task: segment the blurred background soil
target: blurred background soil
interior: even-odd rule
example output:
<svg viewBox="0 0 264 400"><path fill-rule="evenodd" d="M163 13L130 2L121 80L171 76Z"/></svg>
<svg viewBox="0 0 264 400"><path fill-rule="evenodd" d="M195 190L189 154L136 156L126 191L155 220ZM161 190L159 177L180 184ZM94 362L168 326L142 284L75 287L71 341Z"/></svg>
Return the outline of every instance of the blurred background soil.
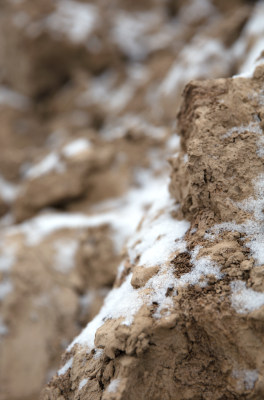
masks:
<svg viewBox="0 0 264 400"><path fill-rule="evenodd" d="M32 400L37 398L42 388L57 370L63 350L98 311L105 296L113 285L125 242L135 230L151 201L159 195L159 186L168 174L167 158L176 154L179 142L176 120L184 87L191 79L228 77L243 71L258 57L264 46L264 6L262 2L213 0L112 0L85 1L61 0L0 0L0 277L0 400Z"/></svg>

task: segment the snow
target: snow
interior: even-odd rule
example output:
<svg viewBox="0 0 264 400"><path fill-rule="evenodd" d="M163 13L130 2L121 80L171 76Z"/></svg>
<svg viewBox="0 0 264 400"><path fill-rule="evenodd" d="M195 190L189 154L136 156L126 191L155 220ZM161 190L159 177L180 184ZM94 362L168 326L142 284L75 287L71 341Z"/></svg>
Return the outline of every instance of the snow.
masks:
<svg viewBox="0 0 264 400"><path fill-rule="evenodd" d="M256 139L257 139L256 143L258 147L257 152L256 150L257 154L261 159L264 155L264 138L262 130L259 124L259 121L254 121L256 122L251 121L248 125L243 125L231 128L222 136L222 139L229 138L235 133L237 134L241 134L247 132L251 133L256 135ZM259 96L255 96L261 99L261 93Z"/></svg>
<svg viewBox="0 0 264 400"><path fill-rule="evenodd" d="M87 139L83 138L79 138L71 142L65 146L64 146L62 150L62 154L67 158L70 158L75 156L91 148L91 142Z"/></svg>
<svg viewBox="0 0 264 400"><path fill-rule="evenodd" d="M166 144L166 147L170 150L174 150L179 148L180 144L180 136L176 134L173 134L168 140Z"/></svg>
<svg viewBox="0 0 264 400"><path fill-rule="evenodd" d="M73 43L79 43L84 41L91 34L95 27L97 23L98 17L97 13L97 9L94 5L90 4L85 4L80 2L69 0L57 0L57 6L56 11L49 16L45 21L45 26L50 30L53 35L58 35L63 34L67 36Z"/></svg>
<svg viewBox="0 0 264 400"><path fill-rule="evenodd" d="M259 65L263 64L264 60L263 59L256 61L264 49L264 27L263 23L264 13L264 5L262 1L256 3L251 16L244 29L241 37L239 38L234 47L234 54L238 60L243 58L246 53L246 57L238 75L235 76L235 78L252 78L254 74L255 68ZM248 49L247 45L253 43L252 47Z"/></svg>
<svg viewBox="0 0 264 400"><path fill-rule="evenodd" d="M254 122L249 123L251 124L246 125L242 125L238 127L234 127L228 130L222 137L222 139L228 138L230 137L235 133L241 134L242 133L249 132L253 133L257 135L262 135L262 131L258 123Z"/></svg>
<svg viewBox="0 0 264 400"><path fill-rule="evenodd" d="M72 366L73 362L73 357L71 357L62 368L58 371L58 375L60 376L65 374Z"/></svg>
<svg viewBox="0 0 264 400"><path fill-rule="evenodd" d="M115 17L112 35L113 40L126 55L132 59L137 60L143 60L149 51L148 45L146 42L146 37L147 31L155 26L159 21L159 16L153 12L129 13L123 12L119 12ZM144 38L142 41L142 36Z"/></svg>
<svg viewBox="0 0 264 400"><path fill-rule="evenodd" d="M185 274L180 277L178 286L184 286L187 284L193 285L196 284L200 284L200 286L206 286L206 281L200 282L201 277L205 277L208 275L214 275L216 279L221 279L222 275L220 271L220 267L208 257L202 257L198 258L199 253L202 248L201 246L197 245L191 253L191 262L194 267L190 272Z"/></svg>
<svg viewBox="0 0 264 400"><path fill-rule="evenodd" d="M54 269L60 272L65 274L69 273L72 268L74 267L75 263L75 257L78 247L78 242L74 240L69 240L65 239L63 240L57 240L54 244L55 251L54 264Z"/></svg>
<svg viewBox="0 0 264 400"><path fill-rule="evenodd" d="M138 182L138 186L128 191L124 197L105 202L95 208L96 214L92 215L88 215L75 213L46 213L26 221L22 224L7 228L5 232L9 235L19 234L24 234L28 246L37 245L49 235L61 229L79 229L99 226L105 224L109 225L113 232L113 237L115 248L119 253L126 241L135 231L146 209L150 204L161 196L162 191L167 190L167 179L163 176L155 177L148 171L139 169L137 173Z"/></svg>
<svg viewBox="0 0 264 400"><path fill-rule="evenodd" d="M167 19L166 16L153 11L137 12L129 12L121 11L116 13L113 20L113 27L111 37L112 40L127 57L134 61L142 61L149 53L171 46L173 50L175 48L171 45L173 37L177 38L177 33L179 33L180 27L174 20Z"/></svg>
<svg viewBox="0 0 264 400"><path fill-rule="evenodd" d="M102 326L107 319L118 318L122 317L124 319L123 324L129 325L133 322L133 318L142 305L142 299L139 294L137 290L133 289L133 288L130 282L132 275L130 273L120 287L112 289L106 298L104 304L99 313L87 326L81 333L71 344L68 348L68 351L77 343L84 346L88 346L88 348L93 349L94 347L94 340L96 331Z"/></svg>
<svg viewBox="0 0 264 400"><path fill-rule="evenodd" d="M83 387L87 384L88 380L89 379L85 378L81 380L79 386L79 388L77 389L82 390Z"/></svg>
<svg viewBox="0 0 264 400"><path fill-rule="evenodd" d="M7 181L1 176L0 177L0 197L2 197L2 199L8 203L12 203L16 198L19 191L19 187Z"/></svg>
<svg viewBox="0 0 264 400"><path fill-rule="evenodd" d="M116 278L119 279L121 278L123 271L124 273L125 267L124 263L121 263L118 268L117 273L117 274Z"/></svg>
<svg viewBox="0 0 264 400"><path fill-rule="evenodd" d="M3 246L1 243L0 252L0 272L5 272L9 270L12 266L16 260L15 254L15 250L12 246L8 245L9 246Z"/></svg>
<svg viewBox="0 0 264 400"><path fill-rule="evenodd" d="M249 247L251 251L251 253L256 261L257 264L259 265L263 265L264 261L264 250L263 246L264 240L264 234L260 234L251 240L251 242L247 243L247 247Z"/></svg>
<svg viewBox="0 0 264 400"><path fill-rule="evenodd" d="M87 346L90 350L94 348L94 340L96 332L108 319L115 319L122 318L122 324L131 325L135 315L143 304L151 305L155 301L158 305L153 318L160 318L169 314L173 306L172 296L165 296L169 287L173 292L173 296L177 294L177 288L188 284L192 285L197 284L201 286L206 286L206 278L201 283L201 278L207 275L213 275L219 280L222 275L217 264L208 257L199 257L201 247L197 246L191 253L192 270L177 279L174 273L174 267L169 263L175 252L187 252L184 236L191 225L186 221L178 221L171 216L172 211L176 211L178 207L170 197L167 187L167 182L163 180L154 191L154 197L149 191L141 193L143 199L147 197L155 200L148 210L138 229L130 238L127 245L129 258L131 263L145 267L159 266L159 272L151 277L143 288L134 289L131 284L132 272L128 275L120 286L109 292L99 313L70 345L68 351L77 343L83 346ZM137 200L142 206L142 201L136 196L133 202L133 196L130 192L130 202L134 207ZM117 272L120 276L125 266L122 262ZM141 174L139 179L146 183L147 175ZM122 219L122 214L121 207L119 207L120 219ZM129 213L127 207L125 211ZM141 208L141 216L143 215Z"/></svg>
<svg viewBox="0 0 264 400"><path fill-rule="evenodd" d="M186 221L177 221L170 216L171 211L175 210L174 201L169 199L169 194L166 187L161 189L160 190L160 199L151 208L146 219L142 223L140 231L128 242L129 249L128 251L131 264L134 263L136 259L139 259L138 264L144 266L149 267L162 264L167 261L171 253L181 247L181 242L178 243L174 242L178 239L182 238L189 227L189 223ZM161 210L166 203L169 206L165 212L156 218L157 204Z"/></svg>
<svg viewBox="0 0 264 400"><path fill-rule="evenodd" d="M244 380L246 389L250 390L253 389L255 383L258 378L258 374L257 370L244 370Z"/></svg>
<svg viewBox="0 0 264 400"><path fill-rule="evenodd" d="M26 109L29 105L29 99L23 95L16 92L12 90L7 87L2 85L1 87L0 85L0 105L5 105L18 109Z"/></svg>
<svg viewBox="0 0 264 400"><path fill-rule="evenodd" d="M235 369L233 372L233 376L237 379L238 379L239 386L241 386L241 384L248 390L252 390L254 387L255 383L258 378L258 371L256 370L245 369L241 370Z"/></svg>
<svg viewBox="0 0 264 400"><path fill-rule="evenodd" d="M256 61L259 56L264 49L264 38L260 40L259 40L251 51L249 56L246 62L242 68L241 69L242 72L232 77L235 78L253 78L255 70L257 67L264 64L264 60L262 57L260 60Z"/></svg>
<svg viewBox="0 0 264 400"><path fill-rule="evenodd" d="M19 225L7 229L7 234L11 235L19 233L23 233L26 237L27 244L32 246L40 243L47 236L59 230L64 229L76 229L99 226L99 225L113 222L113 215L109 213L90 217L83 214L71 213L53 213L51 214L44 214L31 219Z"/></svg>
<svg viewBox="0 0 264 400"><path fill-rule="evenodd" d="M66 167L62 164L58 155L56 152L51 152L37 164L27 170L25 177L30 179L34 179L47 174L53 171L56 172L60 173L64 172L65 168Z"/></svg>
<svg viewBox="0 0 264 400"><path fill-rule="evenodd" d="M177 295L176 289L177 281L173 272L172 268L167 266L168 265L164 265L160 268L159 272L150 279L149 280L146 285L146 288L152 290L148 296L145 296L145 302L150 305L154 302L158 304L156 311L153 316L158 319L163 315L168 315L169 311L168 310L173 308L173 304L172 297L167 297L166 294L169 287L173 291L173 295Z"/></svg>
<svg viewBox="0 0 264 400"><path fill-rule="evenodd" d="M215 234L225 231L236 231L244 234L246 236L243 239L244 245L250 249L251 255L255 261L255 266L264 265L264 251L263 247L264 235L263 225L264 217L263 211L264 207L264 175L260 174L254 183L255 195L242 202L236 204L238 208L248 212L251 217L243 223L238 224L232 221L216 225L205 236L205 238L214 239ZM232 305L238 313L246 313L255 310L264 305L264 293L257 292L250 288L246 288L245 282L237 280L230 283L232 292L231 299Z"/></svg>
<svg viewBox="0 0 264 400"><path fill-rule="evenodd" d="M216 13L216 9L215 8L209 0L192 0L189 2L187 2L187 5L181 9L180 8L180 12L179 19L184 21L185 23L189 24L193 23L198 20L205 18L207 18Z"/></svg>
<svg viewBox="0 0 264 400"><path fill-rule="evenodd" d="M160 87L160 93L166 96L174 94L192 79L198 79L212 77L222 75L227 72L228 64L225 59L228 59L227 52L221 43L217 40L208 40L208 38L196 37L189 45L184 47L179 57L172 66Z"/></svg>
<svg viewBox="0 0 264 400"><path fill-rule="evenodd" d="M264 14L264 6L263 1L258 1L255 6L253 10L253 12L245 28L247 33L253 35L257 35L255 36L262 35L264 32L263 20Z"/></svg>
<svg viewBox="0 0 264 400"><path fill-rule="evenodd" d="M100 359L104 353L103 349L95 349L95 352L93 356L94 359Z"/></svg>
<svg viewBox="0 0 264 400"><path fill-rule="evenodd" d="M185 250L185 245L182 240L186 232L189 228L189 223L185 221L177 221L170 216L170 212L175 208L174 202L169 196L166 183L159 188L159 195L154 203L149 210L147 216L141 225L139 232L135 233L133 239L129 240L128 247L130 250L130 258L133 263L136 259L139 253L142 257L138 263L146 267L162 264L161 272L158 276L152 277L146 287L150 289L147 295L143 293L141 289L134 289L131 284L132 272L128 275L120 287L113 289L106 297L104 304L99 313L87 326L83 331L72 343L69 347L68 352L76 342L91 349L94 348L94 340L97 329L101 327L106 320L115 318L123 318L123 324L130 325L133 321L134 316L145 302L151 304L154 300L158 300L160 304L159 308L159 312L170 305L166 296L168 285L175 284L175 278L172 273L171 268L167 269L165 267L171 253L177 250ZM137 245L141 239L141 247ZM123 268L121 263L120 270Z"/></svg>
<svg viewBox="0 0 264 400"><path fill-rule="evenodd" d="M236 203L237 207L251 214L251 220L250 218L243 223L239 224L232 222L227 222L220 224L218 224L211 228L205 236L205 238L214 239L215 234L225 231L236 231L245 234L244 245L249 248L257 266L264 264L264 252L263 248L264 234L263 224L264 218L263 209L264 211L264 174L260 174L254 183L255 195L254 197L250 197L242 202Z"/></svg>
<svg viewBox="0 0 264 400"><path fill-rule="evenodd" d="M81 94L77 100L77 106L86 106L91 104L95 104L107 111L113 113L118 113L125 108L134 95L137 88L147 79L148 75L146 68L142 67L135 63L134 65L127 69L127 74L125 82L120 84L118 81L118 76L115 72L111 71L106 72L89 82L85 91Z"/></svg>
<svg viewBox="0 0 264 400"><path fill-rule="evenodd" d="M128 244L129 250L132 245L133 251L130 250L131 263L135 262L146 267L160 265L160 269L158 273L151 278L146 284L144 288L134 289L131 284L132 272L128 275L120 287L113 289L108 295L100 312L87 326L83 331L72 343L68 348L68 352L77 343L83 346L87 346L90 350L94 348L94 340L96 331L109 319L114 319L123 318L122 324L129 325L133 322L134 315L137 313L143 304L151 304L156 301L158 305L154 318L158 318L169 313L169 309L173 307L173 303L172 298L166 296L167 290L169 288L173 289L175 295L177 287L189 284L196 284L205 285L205 282L201 283L199 281L202 276L214 274L218 280L222 276L218 266L208 258L204 257L197 258L201 247L196 247L191 254L191 261L194 267L191 272L184 275L179 279L174 276L173 269L169 264L170 255L177 250L181 252L186 251L186 247L185 243L182 239L189 228L189 223L185 221L178 221L169 216L170 211L170 207L166 207L168 214L164 219L160 215L165 206L166 201L172 207L172 203L165 192L164 198L160 197L157 202L149 209L147 218L141 225L140 231L134 235L133 239ZM140 253L143 256L137 262L137 257ZM137 247L139 239L141 242L141 248ZM163 240L162 246L156 244ZM124 267L121 263L120 270ZM162 236L159 239L158 233ZM163 211L165 215L167 211Z"/></svg>
<svg viewBox="0 0 264 400"><path fill-rule="evenodd" d="M264 294L253 290L254 289L246 288L245 282L241 281L232 281L231 284L232 293L231 298L232 305L238 313L244 313L251 312L259 308L264 305Z"/></svg>
<svg viewBox="0 0 264 400"><path fill-rule="evenodd" d="M219 266L208 257L202 257L198 258L199 253L202 248L198 245L191 253L191 259L190 261L193 266L192 270L188 273L183 274L180 278L177 279L174 274L173 270L170 266L165 264L160 268L159 272L150 279L146 284L146 288L152 289L152 293L148 297L148 304L155 302L159 304L154 315L155 318L159 318L170 314L169 309L173 309L174 306L172 297L166 296L167 290L169 287L172 292L172 296L177 296L177 288L189 285L193 285L197 284L202 287L207 285L206 278L201 282L201 278L210 275L214 275L216 279L220 279L222 276ZM180 241L181 247L177 248L181 252L186 252L186 242Z"/></svg>
<svg viewBox="0 0 264 400"><path fill-rule="evenodd" d="M7 326L5 325L1 316L0 317L0 337L3 336L7 335L9 331Z"/></svg>
<svg viewBox="0 0 264 400"><path fill-rule="evenodd" d="M132 114L127 114L119 118L116 118L114 122L108 123L101 132L102 137L107 140L111 140L124 137L129 131L134 132L137 134L159 140L160 139L164 139L168 133L167 129L163 127L155 126L142 119L140 116Z"/></svg>
<svg viewBox="0 0 264 400"><path fill-rule="evenodd" d="M107 388L107 391L111 393L115 393L117 390L120 383L120 379L114 379L114 381L113 379Z"/></svg>

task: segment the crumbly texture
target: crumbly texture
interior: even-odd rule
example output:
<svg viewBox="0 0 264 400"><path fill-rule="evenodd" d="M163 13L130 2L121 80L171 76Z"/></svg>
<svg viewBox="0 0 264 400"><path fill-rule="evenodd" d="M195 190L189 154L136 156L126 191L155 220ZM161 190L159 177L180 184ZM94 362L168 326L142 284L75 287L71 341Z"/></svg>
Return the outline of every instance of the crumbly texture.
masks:
<svg viewBox="0 0 264 400"><path fill-rule="evenodd" d="M262 133L261 123L263 107L250 99L258 98L263 80L264 67L258 67L252 79L239 78L191 83L186 87L178 121L181 135L182 154L188 154L188 161L184 163L183 156L172 160L171 192L182 205L178 212L191 221L191 227L186 235L187 251L181 252L170 258L168 266L178 279L189 273L195 265L191 251L199 244L199 259L208 258L219 266L221 273L220 277L213 273L204 274L196 284L187 284L178 288L176 296L172 287L167 287L166 297L171 297L173 305L167 313L154 317L159 302L144 303L129 326L123 324L120 318L108 319L95 333L95 347L103 350L100 358L80 344L76 344L64 357L64 362L73 356L73 366L64 374L54 378L44 391L42 398L46 400L65 399L190 399L262 399L264 394L263 377L263 306L249 313L239 313L232 305L232 282L245 282L247 288L262 293L263 276L262 267L254 267L254 259L243 241L243 235L235 231L225 231L212 238L207 239L204 231L216 223L235 220L238 224L250 218L247 213L237 207L237 202L254 195L253 181L263 170L263 162L257 153L259 137ZM147 287L146 282L158 272L158 267L146 268L135 263L127 263L127 272L132 271L131 283L134 288ZM253 123L261 130L257 135L249 128L241 133L231 131L231 137L222 137L232 128ZM80 380L87 378L88 382L81 391L77 390ZM112 392L110 383L118 380L116 391ZM261 121L254 122L256 114Z"/></svg>
<svg viewBox="0 0 264 400"><path fill-rule="evenodd" d="M263 67L257 68L254 77L230 79L232 75L246 71L262 50L264 8L262 2L209 0L164 1L148 0L115 0L111 6L103 0L22 0L2 0L0 18L0 246L0 400L32 400L38 398L59 400L210 399L263 399L262 335L264 271L261 199L264 195L261 175L263 162Z"/></svg>
<svg viewBox="0 0 264 400"><path fill-rule="evenodd" d="M235 203L248 198L253 191L252 187L254 179L262 172L263 162L257 155L259 137L262 135L263 106L258 102L261 95L261 83L263 79L263 70L260 66L255 73L256 79L248 80L240 78L205 82L192 82L187 85L183 95L185 100L179 113L178 118L181 137L182 152L180 156L171 159L172 169L171 182L170 186L172 195L181 203L184 215L193 220L198 217L206 220L208 227L213 223L235 220L241 223L245 217L244 213L238 212ZM188 154L188 159L185 163L184 154Z"/></svg>

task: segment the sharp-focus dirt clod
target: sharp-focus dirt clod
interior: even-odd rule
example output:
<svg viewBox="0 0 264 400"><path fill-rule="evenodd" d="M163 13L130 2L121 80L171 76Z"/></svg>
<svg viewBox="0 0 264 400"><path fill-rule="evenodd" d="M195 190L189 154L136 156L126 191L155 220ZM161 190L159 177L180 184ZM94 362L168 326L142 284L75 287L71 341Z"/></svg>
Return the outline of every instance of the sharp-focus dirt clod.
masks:
<svg viewBox="0 0 264 400"><path fill-rule="evenodd" d="M173 1L144 0L115 2L62 0L54 1L3 0L0 7L0 233L0 400L207 400L262 400L264 396L264 253L263 249L264 169L264 77L263 54L264 46L264 2L203 0Z"/></svg>
<svg viewBox="0 0 264 400"><path fill-rule="evenodd" d="M172 158L171 192L180 205L175 205L165 196L157 201L148 212L134 237L130 240L127 250L128 258L122 269L122 274L98 315L69 347L64 356L64 367L44 391L42 399L55 399L61 393L63 398L72 399L210 399L260 399L264 396L263 381L263 315L264 295L262 291L262 223L263 191L262 132L263 107L261 101L264 67L258 66L253 77L212 80L204 82L193 81L185 88L183 104L178 116L181 150L178 156Z"/></svg>

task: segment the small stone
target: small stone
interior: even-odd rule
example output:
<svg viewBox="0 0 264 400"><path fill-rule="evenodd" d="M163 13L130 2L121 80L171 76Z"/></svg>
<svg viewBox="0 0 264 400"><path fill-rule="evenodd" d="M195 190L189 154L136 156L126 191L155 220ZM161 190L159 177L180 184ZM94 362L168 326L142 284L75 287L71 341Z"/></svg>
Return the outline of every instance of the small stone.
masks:
<svg viewBox="0 0 264 400"><path fill-rule="evenodd" d="M132 286L135 288L143 287L151 277L157 273L159 269L158 267L151 267L147 268L139 266L137 266L134 268L133 275L131 281Z"/></svg>

